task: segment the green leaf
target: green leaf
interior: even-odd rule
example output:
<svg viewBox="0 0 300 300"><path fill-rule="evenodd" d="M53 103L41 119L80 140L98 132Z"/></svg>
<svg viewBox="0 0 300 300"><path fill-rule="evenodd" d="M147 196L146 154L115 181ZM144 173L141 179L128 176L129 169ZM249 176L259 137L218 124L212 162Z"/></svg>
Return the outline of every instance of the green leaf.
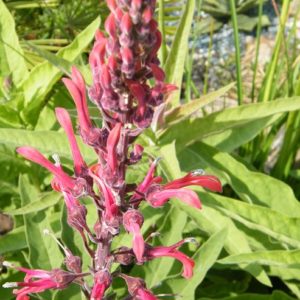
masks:
<svg viewBox="0 0 300 300"><path fill-rule="evenodd" d="M17 228L3 236L0 237L0 255L2 255L6 253L15 251L19 251L25 248L27 248L27 242L25 236L25 230L24 226L22 226Z"/></svg>
<svg viewBox="0 0 300 300"><path fill-rule="evenodd" d="M41 212L28 214L24 215L24 221L27 245L28 245L29 251L28 261L30 262L31 267L36 268L48 269L49 270L60 267L60 266L63 261L63 257L55 241L51 237L43 235L43 231L46 229L50 230L50 224L49 217L45 212ZM21 174L19 182L20 193L22 202L22 206L28 205L35 199L37 199L38 195L37 191L30 183L26 176L22 175Z"/></svg>
<svg viewBox="0 0 300 300"><path fill-rule="evenodd" d="M172 104L179 104L180 93L185 61L188 50L188 41L194 14L195 4L195 0L187 0L184 11L181 18L180 23L178 27L170 50L164 68L166 76L166 82L174 84L177 86L178 90L172 93Z"/></svg>
<svg viewBox="0 0 300 300"><path fill-rule="evenodd" d="M236 221L241 223L247 227L259 231L272 238L296 248L300 248L300 234L299 230L300 226L300 218L290 218L280 213L265 207L246 203L241 201L215 194L211 194L199 192L201 199L208 205L220 211L225 215Z"/></svg>
<svg viewBox="0 0 300 300"><path fill-rule="evenodd" d="M203 143L196 143L195 145L188 147L186 152L181 154L180 161L187 161L187 159L191 160L191 157L194 156L194 160L198 162L198 166L194 164L193 168L201 167L202 168L209 167L213 169L214 173L224 179L243 200L247 202L267 206L280 213L293 217L300 217L300 205L294 194L292 189L285 183L272 177L262 173L250 171L246 166L235 159L229 154L222 152ZM284 206L283 204L282 199L284 199Z"/></svg>
<svg viewBox="0 0 300 300"><path fill-rule="evenodd" d="M272 116L256 120L251 121L247 123L241 125L236 128L228 129L216 134L205 137L202 141L209 145L217 148L218 150L226 152L231 152L239 147L244 144L250 141L255 137L265 128L273 124L281 118L283 114L277 114Z"/></svg>
<svg viewBox="0 0 300 300"><path fill-rule="evenodd" d="M22 87L24 91L25 103L25 108L23 112L24 118L32 123L35 123L37 118L37 114L46 96L61 76L62 72L58 68L47 61L46 61L33 68L29 76L24 81ZM100 24L100 19L98 18L84 30L76 37L72 43L59 51L58 50L57 56L73 63L86 48L92 40L96 31Z"/></svg>
<svg viewBox="0 0 300 300"><path fill-rule="evenodd" d="M263 118L284 112L297 110L300 109L300 97L293 97L284 99L276 100L271 102L242 105L238 107L228 109L208 115L208 116L201 118L188 119L169 127L160 134L159 139L159 144L166 144L176 140L176 144L179 150L183 149L187 145L200 140L211 135L219 133L229 129L239 130L239 126L243 125L251 121Z"/></svg>
<svg viewBox="0 0 300 300"><path fill-rule="evenodd" d="M0 126L3 127L13 127L17 128L21 127L21 120L19 117L19 112L14 109L10 107L6 104L0 104Z"/></svg>
<svg viewBox="0 0 300 300"><path fill-rule="evenodd" d="M281 291L275 291L271 294L273 295L254 294L245 294L236 296L232 296L220 299L218 300L294 300L297 298L293 298ZM212 300L209 298L201 298L198 300Z"/></svg>
<svg viewBox="0 0 300 300"><path fill-rule="evenodd" d="M177 106L171 111L167 114L166 119L167 124L169 125L174 122L175 123L177 123L189 117L203 107L208 104L216 100L227 93L235 84L236 83L232 83L218 90L202 96L198 99L193 100L185 104Z"/></svg>
<svg viewBox="0 0 300 300"><path fill-rule="evenodd" d="M33 201L22 207L16 210L8 212L7 213L13 216L18 215L23 215L40 211L50 207L52 207L60 201L62 197L60 193L55 192L51 192L49 193L45 193L41 196L40 196L38 200Z"/></svg>
<svg viewBox="0 0 300 300"><path fill-rule="evenodd" d="M300 263L300 250L294 250L290 251L286 250L274 250L272 251L261 251L249 253L244 253L237 255L232 255L219 260L218 262L222 264L243 264L256 263L262 265L268 265L287 268L292 268L299 269Z"/></svg>
<svg viewBox="0 0 300 300"><path fill-rule="evenodd" d="M210 237L200 248L197 252L193 258L195 262L194 272L194 276L189 280L183 279L175 279L167 280L165 284L171 287L173 293L180 295L183 299L190 300L195 300L195 291L197 287L203 280L205 276L209 269L213 266L217 259L224 245L228 232L227 228L223 228L223 229L217 232Z"/></svg>
<svg viewBox="0 0 300 300"><path fill-rule="evenodd" d="M12 81L17 87L23 79L23 78L27 76L28 72L24 58L24 54L22 49L19 43L18 37L15 30L15 23L13 18L9 11L6 7L2 0L0 0L0 57L0 72L1 76L12 76Z"/></svg>
<svg viewBox="0 0 300 300"><path fill-rule="evenodd" d="M70 158L71 156L70 150L67 138L65 134L60 132L52 131L33 131L18 129L5 129L0 128L0 144L10 145L10 146L15 148L21 146L29 145L36 148L46 155L51 155L55 153L66 158ZM81 142L80 139L77 139L83 156L88 163L95 161L96 157L92 149Z"/></svg>

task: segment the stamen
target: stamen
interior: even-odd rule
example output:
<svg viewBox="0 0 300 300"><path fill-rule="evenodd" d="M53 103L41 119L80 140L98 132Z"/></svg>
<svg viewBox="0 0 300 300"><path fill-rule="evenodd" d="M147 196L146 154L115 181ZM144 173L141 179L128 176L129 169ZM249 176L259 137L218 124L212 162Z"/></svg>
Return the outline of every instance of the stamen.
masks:
<svg viewBox="0 0 300 300"><path fill-rule="evenodd" d="M202 169L197 169L193 171L190 173L194 176L198 176L206 174L204 173L206 172Z"/></svg>
<svg viewBox="0 0 300 300"><path fill-rule="evenodd" d="M18 287L18 283L16 282L7 282L1 286L4 288L14 288Z"/></svg>
<svg viewBox="0 0 300 300"><path fill-rule="evenodd" d="M13 268L14 266L12 263L7 261L4 261L3 260L2 265L6 267Z"/></svg>
<svg viewBox="0 0 300 300"><path fill-rule="evenodd" d="M197 246L201 245L199 243L195 238L191 237L190 238L186 238L184 241L186 242L184 243L192 243L196 245Z"/></svg>
<svg viewBox="0 0 300 300"><path fill-rule="evenodd" d="M156 165L157 165L162 158L163 157L158 157L152 162Z"/></svg>
<svg viewBox="0 0 300 300"><path fill-rule="evenodd" d="M46 228L43 230L43 234L46 235L50 236L61 248L65 253L68 257L68 253L69 253L65 246L57 239L53 233L49 231L50 230Z"/></svg>
<svg viewBox="0 0 300 300"><path fill-rule="evenodd" d="M55 166L59 167L60 165L61 167L61 163L59 155L56 153L55 152L52 156L52 157L55 162Z"/></svg>

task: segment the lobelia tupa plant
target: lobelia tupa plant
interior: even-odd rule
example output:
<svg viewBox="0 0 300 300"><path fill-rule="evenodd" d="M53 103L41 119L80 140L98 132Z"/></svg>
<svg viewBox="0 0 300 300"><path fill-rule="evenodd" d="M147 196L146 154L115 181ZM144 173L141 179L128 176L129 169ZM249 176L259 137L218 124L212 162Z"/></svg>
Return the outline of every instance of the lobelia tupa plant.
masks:
<svg viewBox="0 0 300 300"><path fill-rule="evenodd" d="M103 118L102 128L96 128L90 118L87 104L86 87L83 77L74 66L70 79L64 77L63 81L73 98L76 106L78 117L78 130L83 142L94 149L99 161L91 167L87 165L79 150L68 112L62 108L56 108L57 120L65 131L70 144L74 165L74 175L70 176L63 170L58 156L54 156L54 164L35 149L27 146L18 148L17 152L26 158L44 167L53 174L52 187L63 195L67 211L67 223L82 236L84 246L91 258L90 270L82 270L81 258L73 255L71 251L59 242L65 254L65 265L67 270L57 269L48 271L23 268L4 262L6 266L14 268L26 274L23 282L7 282L4 287L19 288L12 290L18 300L29 300L29 294L42 292L48 289L65 289L72 283L79 284L87 299L104 299L107 290L115 277L123 278L128 286L129 299L157 299L147 288L142 278L134 278L118 271L111 272L112 264L128 265L134 263L141 265L156 258L163 257L171 257L180 261L183 266L182 276L190 279L193 275L193 260L177 249L182 245L193 240L188 238L168 246L152 246L145 241L141 232L144 220L139 208L141 202L146 201L153 207L161 207L172 198L177 198L197 209L201 208L200 200L195 192L184 187L192 185L205 187L212 191L222 192L221 182L214 176L204 175L197 170L164 185L161 177L154 175L158 159L153 161L143 181L137 185L126 184L125 177L128 166L138 163L142 156L143 147L135 142L138 136L151 124L156 107L163 103L165 96L176 88L172 85L164 83L164 72L159 66L157 54L161 44L161 35L153 18L155 6L155 0L144 1L140 0L107 0L111 12L105 23L106 36L98 30L89 59L93 77L93 85L88 88L89 99L99 108ZM89 228L86 221L87 210L80 200L83 196L93 199L98 218L93 228ZM132 248L122 247L113 250L111 246L114 237L118 235L122 226L132 237ZM93 277L93 285L89 286L85 279L87 275Z"/></svg>

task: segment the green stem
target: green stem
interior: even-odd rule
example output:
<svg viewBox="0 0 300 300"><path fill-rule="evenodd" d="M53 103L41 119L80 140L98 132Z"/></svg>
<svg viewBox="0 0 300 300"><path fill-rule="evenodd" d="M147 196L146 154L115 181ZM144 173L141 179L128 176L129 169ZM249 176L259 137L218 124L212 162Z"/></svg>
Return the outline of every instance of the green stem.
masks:
<svg viewBox="0 0 300 300"><path fill-rule="evenodd" d="M252 102L254 102L255 94L255 87L257 72L258 62L260 46L260 39L262 27L262 20L263 6L264 0L260 0L259 4L258 15L259 13L258 20L258 24L256 34L256 43L255 58L253 76L252 83L251 98Z"/></svg>
<svg viewBox="0 0 300 300"><path fill-rule="evenodd" d="M241 105L243 97L242 84L241 68L240 51L239 36L237 18L236 8L235 4L235 0L230 0L230 8L231 12L232 24L234 32L235 52L236 66L237 86L238 100L238 104Z"/></svg>

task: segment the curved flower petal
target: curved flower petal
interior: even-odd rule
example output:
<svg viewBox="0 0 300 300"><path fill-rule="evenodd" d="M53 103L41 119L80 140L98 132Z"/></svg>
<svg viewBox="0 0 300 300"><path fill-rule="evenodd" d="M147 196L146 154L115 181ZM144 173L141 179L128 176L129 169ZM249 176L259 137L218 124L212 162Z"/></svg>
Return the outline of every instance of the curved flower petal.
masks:
<svg viewBox="0 0 300 300"><path fill-rule="evenodd" d="M55 110L57 119L60 124L64 129L67 135L69 141L72 154L73 158L75 173L76 175L80 174L83 168L86 168L86 165L84 161L78 146L73 129L71 120L68 111L63 108L56 108Z"/></svg>
<svg viewBox="0 0 300 300"><path fill-rule="evenodd" d="M177 198L183 202L184 202L189 205L198 209L201 209L201 203L199 199L197 194L194 191L186 189L168 189L164 190L161 190L155 191L149 194L146 199L150 204L150 205L154 207L158 207L162 206L171 198Z"/></svg>
<svg viewBox="0 0 300 300"><path fill-rule="evenodd" d="M190 173L189 173L185 176L181 178L175 180L168 183L164 186L167 189L175 189L193 185L198 186L200 186L208 189L212 191L221 192L222 192L222 185L220 181L217 177L210 175L194 175L196 174L192 172Z"/></svg>

